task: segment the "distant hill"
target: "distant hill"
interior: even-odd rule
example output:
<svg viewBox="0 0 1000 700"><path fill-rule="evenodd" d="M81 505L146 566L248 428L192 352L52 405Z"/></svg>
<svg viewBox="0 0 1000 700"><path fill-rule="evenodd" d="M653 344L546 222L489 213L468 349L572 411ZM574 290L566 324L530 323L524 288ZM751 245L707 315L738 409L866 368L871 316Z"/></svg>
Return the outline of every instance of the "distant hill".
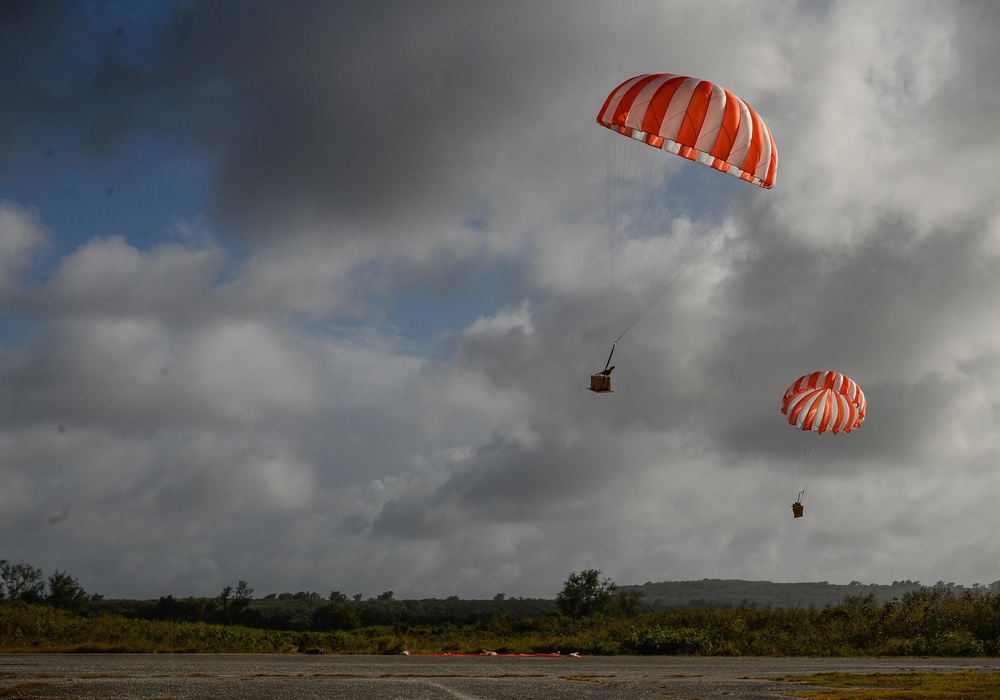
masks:
<svg viewBox="0 0 1000 700"><path fill-rule="evenodd" d="M643 595L641 609L656 609L673 607L728 606L746 606L775 608L796 607L806 608L810 607L821 608L826 605L841 603L848 596L873 596L879 604L896 598L901 599L907 592L929 587L914 581L900 581L889 584L862 584L858 582L847 584L831 584L827 582L783 583L729 579L703 579L694 581L650 582L640 585L620 585L617 590L625 592L637 591ZM956 584L937 584L960 589Z"/></svg>

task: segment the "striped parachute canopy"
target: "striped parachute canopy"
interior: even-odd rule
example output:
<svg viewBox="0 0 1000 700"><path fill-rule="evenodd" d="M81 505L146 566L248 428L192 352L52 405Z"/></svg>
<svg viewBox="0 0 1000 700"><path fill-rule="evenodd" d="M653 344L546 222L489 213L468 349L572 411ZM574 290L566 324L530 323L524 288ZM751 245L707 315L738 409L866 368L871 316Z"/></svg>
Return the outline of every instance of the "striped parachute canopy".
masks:
<svg viewBox="0 0 1000 700"><path fill-rule="evenodd" d="M782 400L781 411L787 418L789 424L805 431L836 434L840 432L848 433L860 427L865 419L866 409L866 399L861 389L854 381L842 374L831 371L819 371L799 377L786 391Z"/></svg>
<svg viewBox="0 0 1000 700"><path fill-rule="evenodd" d="M775 183L778 155L772 134L755 110L728 90L704 80L664 73L641 75L628 79L615 88L603 103L596 120L606 131L611 248L610 265L614 281L612 321L615 343L666 291L729 223L732 215L753 192L771 188Z"/></svg>
<svg viewBox="0 0 1000 700"><path fill-rule="evenodd" d="M634 77L621 84L609 95L597 118L598 123L607 128L651 146L694 160L767 189L773 187L777 166L777 151L770 131L754 109L741 99L722 87L703 80L670 74L653 74Z"/></svg>

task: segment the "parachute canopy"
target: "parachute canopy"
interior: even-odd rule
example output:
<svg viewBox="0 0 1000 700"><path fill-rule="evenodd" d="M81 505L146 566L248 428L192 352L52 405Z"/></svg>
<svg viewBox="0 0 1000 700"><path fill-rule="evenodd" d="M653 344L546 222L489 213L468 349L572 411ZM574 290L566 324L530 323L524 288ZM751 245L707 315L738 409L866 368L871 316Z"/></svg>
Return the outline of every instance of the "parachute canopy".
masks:
<svg viewBox="0 0 1000 700"><path fill-rule="evenodd" d="M613 340L615 344L727 226L731 216L752 193L773 187L777 170L777 150L771 132L755 110L728 90L699 79L663 73L635 76L618 85L608 96L597 115L597 123L606 128L610 245L609 268L614 280L612 310Z"/></svg>
<svg viewBox="0 0 1000 700"><path fill-rule="evenodd" d="M831 371L818 371L800 377L786 391L782 400L781 412L786 415L789 424L802 430L820 433L848 433L860 427L866 416L866 399L861 389L854 381L842 374Z"/></svg>
<svg viewBox="0 0 1000 700"><path fill-rule="evenodd" d="M652 147L664 150L704 164L769 189L773 186L777 168L777 150L771 132L755 110L728 90L704 80L665 73L636 76L622 83L609 95L596 119L599 124Z"/></svg>

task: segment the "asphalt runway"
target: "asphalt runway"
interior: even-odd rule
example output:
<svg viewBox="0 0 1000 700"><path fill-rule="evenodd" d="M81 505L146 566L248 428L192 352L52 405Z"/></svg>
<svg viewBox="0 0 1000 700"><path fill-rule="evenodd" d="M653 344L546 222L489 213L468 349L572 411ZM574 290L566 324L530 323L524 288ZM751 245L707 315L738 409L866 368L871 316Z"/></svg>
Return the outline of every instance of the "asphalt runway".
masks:
<svg viewBox="0 0 1000 700"><path fill-rule="evenodd" d="M339 698L363 700L544 700L616 699L657 696L689 700L770 700L789 697L784 693L803 688L774 679L787 674L803 675L831 671L862 673L928 671L946 673L962 670L1000 671L1000 659L846 659L690 657L479 657L413 656L98 654L0 654L0 697L14 698L154 699L158 700L218 698L255 700Z"/></svg>

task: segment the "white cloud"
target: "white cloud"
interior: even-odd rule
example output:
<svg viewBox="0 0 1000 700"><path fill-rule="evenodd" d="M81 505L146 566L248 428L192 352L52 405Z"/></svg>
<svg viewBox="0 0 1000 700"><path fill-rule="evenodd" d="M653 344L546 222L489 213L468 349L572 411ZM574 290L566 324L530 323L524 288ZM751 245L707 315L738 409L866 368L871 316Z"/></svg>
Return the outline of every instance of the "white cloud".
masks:
<svg viewBox="0 0 1000 700"><path fill-rule="evenodd" d="M37 212L23 207L11 201L0 200L0 295L6 296L16 291L20 282L18 275L31 263L33 255L37 254L39 247L47 240L48 235Z"/></svg>

